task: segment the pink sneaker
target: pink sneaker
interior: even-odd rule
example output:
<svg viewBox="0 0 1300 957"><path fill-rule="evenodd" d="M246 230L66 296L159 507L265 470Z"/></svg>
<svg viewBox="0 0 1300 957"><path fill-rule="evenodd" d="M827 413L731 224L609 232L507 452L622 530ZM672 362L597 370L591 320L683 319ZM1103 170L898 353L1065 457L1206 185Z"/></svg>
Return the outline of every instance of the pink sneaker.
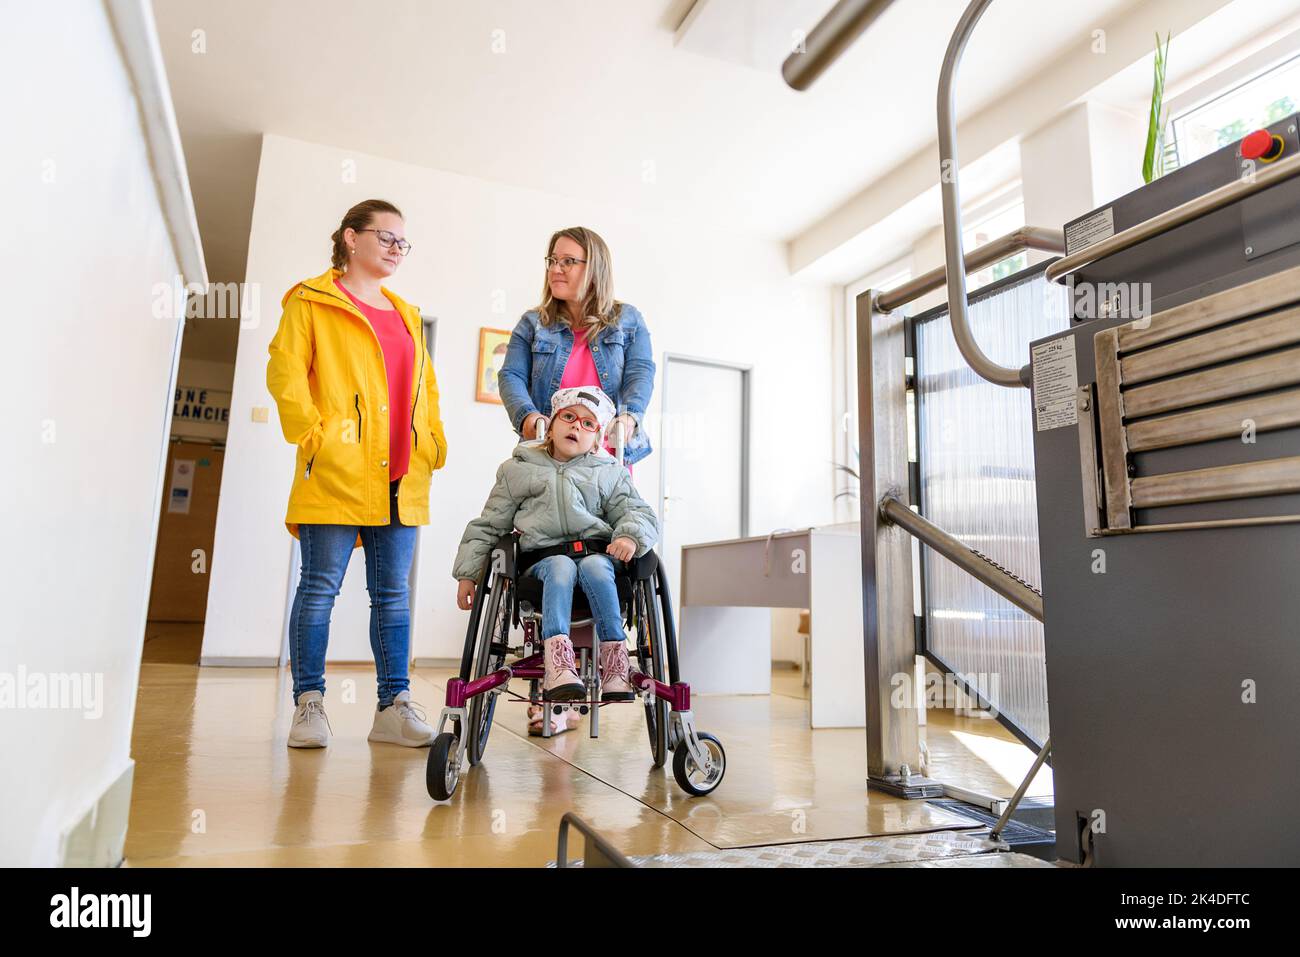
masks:
<svg viewBox="0 0 1300 957"><path fill-rule="evenodd" d="M586 690L577 671L572 644L566 635L556 635L544 640L544 662L543 699L547 701L557 701L578 700L586 697Z"/></svg>
<svg viewBox="0 0 1300 957"><path fill-rule="evenodd" d="M629 680L629 661L626 644L622 641L601 641L600 646L600 658L602 701L630 701L636 697Z"/></svg>

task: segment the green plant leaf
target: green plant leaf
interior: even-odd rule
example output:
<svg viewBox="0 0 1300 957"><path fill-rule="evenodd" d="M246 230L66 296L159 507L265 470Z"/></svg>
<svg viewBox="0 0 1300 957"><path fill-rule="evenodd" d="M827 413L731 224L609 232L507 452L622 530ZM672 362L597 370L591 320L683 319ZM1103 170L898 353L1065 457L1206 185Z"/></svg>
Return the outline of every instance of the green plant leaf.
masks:
<svg viewBox="0 0 1300 957"><path fill-rule="evenodd" d="M1149 183L1163 173L1164 103L1164 93L1168 47L1172 34L1168 32L1162 48L1161 39L1157 32L1154 59L1154 75L1147 136L1142 169L1144 182Z"/></svg>

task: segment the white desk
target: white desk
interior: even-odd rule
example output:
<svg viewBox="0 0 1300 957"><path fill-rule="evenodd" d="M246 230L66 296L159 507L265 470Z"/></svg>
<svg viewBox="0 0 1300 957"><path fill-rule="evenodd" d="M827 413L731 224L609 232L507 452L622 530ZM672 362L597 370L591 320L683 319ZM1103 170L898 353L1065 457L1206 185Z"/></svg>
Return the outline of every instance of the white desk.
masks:
<svg viewBox="0 0 1300 957"><path fill-rule="evenodd" d="M865 727L865 700L859 523L843 523L762 536L683 546L681 550L679 648L681 675L699 693L769 694L771 690L771 608L809 608L811 613L811 727Z"/></svg>

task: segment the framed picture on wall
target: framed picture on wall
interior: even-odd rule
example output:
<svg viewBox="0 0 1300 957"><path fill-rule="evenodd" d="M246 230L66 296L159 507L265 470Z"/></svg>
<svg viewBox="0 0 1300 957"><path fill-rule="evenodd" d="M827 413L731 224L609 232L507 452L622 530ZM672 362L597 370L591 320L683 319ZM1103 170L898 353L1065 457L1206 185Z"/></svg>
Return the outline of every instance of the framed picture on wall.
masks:
<svg viewBox="0 0 1300 957"><path fill-rule="evenodd" d="M476 381L476 401L503 404L499 391L497 377L505 359L507 348L512 331L480 327L480 335Z"/></svg>

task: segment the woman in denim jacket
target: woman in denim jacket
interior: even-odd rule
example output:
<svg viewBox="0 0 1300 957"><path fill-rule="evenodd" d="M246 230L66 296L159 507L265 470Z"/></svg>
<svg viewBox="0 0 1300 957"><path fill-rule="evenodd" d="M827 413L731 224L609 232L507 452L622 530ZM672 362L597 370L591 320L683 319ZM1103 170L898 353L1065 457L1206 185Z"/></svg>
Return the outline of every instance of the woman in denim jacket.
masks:
<svg viewBox="0 0 1300 957"><path fill-rule="evenodd" d="M549 419L538 410L551 408L551 397L558 389L589 385L598 387L611 397L620 413L614 422L624 425L624 461L629 469L653 450L641 424L653 390L655 369L649 332L638 309L614 299L610 253L604 241L594 231L579 226L558 231L550 238L541 305L523 315L513 331L503 367L498 375L499 391L513 427L525 440L534 438L537 421L542 419L549 431ZM614 425L610 425L608 442L614 442Z"/></svg>

